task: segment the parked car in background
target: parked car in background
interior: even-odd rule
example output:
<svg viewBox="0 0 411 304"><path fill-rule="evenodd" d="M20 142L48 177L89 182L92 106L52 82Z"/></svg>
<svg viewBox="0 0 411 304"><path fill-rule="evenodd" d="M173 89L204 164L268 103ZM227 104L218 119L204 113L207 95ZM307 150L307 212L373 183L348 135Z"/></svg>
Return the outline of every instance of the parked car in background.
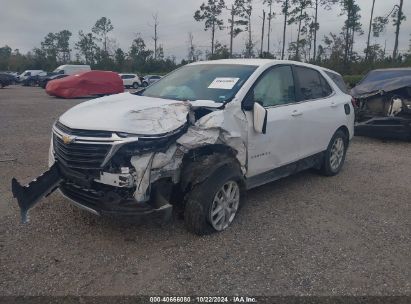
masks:
<svg viewBox="0 0 411 304"><path fill-rule="evenodd" d="M351 95L355 98L355 102L357 106L356 113L356 119L355 134L358 135L384 138L411 139L411 68L391 68L389 69L379 69L371 71L360 81L358 85L351 90Z"/></svg>
<svg viewBox="0 0 411 304"><path fill-rule="evenodd" d="M142 84L139 76L135 74L130 74L123 73L119 74L123 82L124 87L128 88L133 87L131 88L137 89Z"/></svg>
<svg viewBox="0 0 411 304"><path fill-rule="evenodd" d="M60 74L53 72L52 73L48 73L48 75L40 77L39 76L38 83L39 87L43 88L44 90L46 87L48 82L52 80L64 78L68 76L70 76L65 74Z"/></svg>
<svg viewBox="0 0 411 304"><path fill-rule="evenodd" d="M12 83L10 84L14 84L18 83L18 77L19 73L18 72L8 71L0 71L0 74L6 74L12 77L11 80L12 78Z"/></svg>
<svg viewBox="0 0 411 304"><path fill-rule="evenodd" d="M162 76L156 75L147 75L143 77L142 82L142 86L145 87L146 87L156 82L162 78Z"/></svg>
<svg viewBox="0 0 411 304"><path fill-rule="evenodd" d="M52 128L52 139L49 151L49 170L25 187L16 180L12 179L12 191L19 204L24 222L29 209L57 188L77 206L97 215L137 215L160 214L170 219L172 207L184 212L185 224L189 231L200 235L223 230L230 226L240 209L245 191L312 167L327 176L337 175L342 169L354 126L354 113L350 95L344 93L328 75L328 69L300 62L260 59L232 59L193 63L174 71L149 87L134 94L126 93L109 96L79 104L60 116Z"/></svg>
<svg viewBox="0 0 411 304"><path fill-rule="evenodd" d="M25 80L30 77L33 77L39 75L46 75L47 73L45 71L41 70L27 70L23 72L18 76L18 78L19 82L23 82Z"/></svg>
<svg viewBox="0 0 411 304"><path fill-rule="evenodd" d="M10 85L15 83L16 79L13 75L7 73L1 72L0 73L0 88L3 88Z"/></svg>
<svg viewBox="0 0 411 304"><path fill-rule="evenodd" d="M63 98L74 98L92 96L100 96L124 92L123 82L118 74L114 72L104 71L98 71L94 70L94 71L85 72L65 77L65 78L49 81L46 87L46 92L50 95Z"/></svg>
<svg viewBox="0 0 411 304"><path fill-rule="evenodd" d="M71 75L78 74L84 72L91 71L91 69L90 65L61 65L52 72L58 74Z"/></svg>

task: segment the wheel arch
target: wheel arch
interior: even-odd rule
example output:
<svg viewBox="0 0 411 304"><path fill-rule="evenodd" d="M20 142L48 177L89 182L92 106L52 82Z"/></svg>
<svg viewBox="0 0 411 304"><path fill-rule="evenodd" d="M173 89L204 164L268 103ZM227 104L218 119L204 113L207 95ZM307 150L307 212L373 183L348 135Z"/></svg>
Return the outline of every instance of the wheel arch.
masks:
<svg viewBox="0 0 411 304"><path fill-rule="evenodd" d="M347 126L343 125L339 127L334 134L339 131L341 131L346 135L347 139L347 144L349 144L350 135L349 128L348 130Z"/></svg>
<svg viewBox="0 0 411 304"><path fill-rule="evenodd" d="M230 147L222 144L212 144L193 149L188 152L183 159L183 162L181 170L180 186L182 191L185 192L189 191L192 187L204 181L208 177L218 170L225 166L232 166L237 167L242 178L241 181L241 187L245 186L245 181L244 176L241 170L241 166L236 156L237 155L237 151Z"/></svg>

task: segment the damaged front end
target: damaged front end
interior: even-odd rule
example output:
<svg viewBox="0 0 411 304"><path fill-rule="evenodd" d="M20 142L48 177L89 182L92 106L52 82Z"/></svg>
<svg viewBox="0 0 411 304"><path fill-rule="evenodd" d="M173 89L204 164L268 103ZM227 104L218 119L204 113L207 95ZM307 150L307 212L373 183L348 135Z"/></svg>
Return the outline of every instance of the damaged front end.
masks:
<svg viewBox="0 0 411 304"><path fill-rule="evenodd" d="M356 119L355 134L361 136L366 136L382 138L391 138L407 140L411 139L411 77L399 77L382 80L361 83L350 92L354 98L356 106ZM384 76L383 73L379 78ZM382 71L376 71L382 73Z"/></svg>
<svg viewBox="0 0 411 304"><path fill-rule="evenodd" d="M167 123L158 116L154 119L152 128L159 130L169 128L174 123L174 130L155 135L137 135L123 132L97 131L71 128L59 121L53 126L50 154L49 170L26 186L20 185L16 179L12 179L12 191L20 206L23 222L27 221L27 213L36 203L57 189L75 205L97 215L145 215L155 213L162 215L165 220L169 219L172 213L172 198L183 191L180 184L185 161L207 150L207 153L213 153L213 147L223 148L236 158L245 173L246 149L242 138L247 137L240 132L246 132L246 120L241 110L229 105L223 107L233 107L229 113L222 110L221 103L218 108L196 104L178 103L160 107L157 112L159 116L166 116L171 122ZM150 115L145 117L143 112L134 112L134 117L128 112L127 117L149 120L149 116L155 116L153 108L149 108ZM173 116L179 119L170 120Z"/></svg>
<svg viewBox="0 0 411 304"><path fill-rule="evenodd" d="M184 154L176 149L175 140L187 131L187 123L172 132L156 136L141 136L121 134L113 132L70 129L58 121L53 128L50 169L26 186L20 185L16 179L12 179L12 190L21 210L22 221L27 222L27 212L43 198L47 196L57 189L74 204L97 215L142 215L161 212L165 218L169 218L171 214L171 206L166 198L170 192L170 185L161 185L166 179L176 179L176 169Z"/></svg>

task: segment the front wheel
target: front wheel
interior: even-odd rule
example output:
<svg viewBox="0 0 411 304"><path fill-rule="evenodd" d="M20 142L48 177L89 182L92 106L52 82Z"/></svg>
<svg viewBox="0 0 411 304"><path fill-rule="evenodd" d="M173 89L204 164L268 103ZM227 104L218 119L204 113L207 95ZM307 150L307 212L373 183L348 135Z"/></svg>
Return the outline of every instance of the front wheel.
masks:
<svg viewBox="0 0 411 304"><path fill-rule="evenodd" d="M321 170L324 175L329 176L333 176L338 174L341 170L345 161L348 144L348 138L346 134L342 131L338 130L334 135L331 140L325 153L324 160Z"/></svg>
<svg viewBox="0 0 411 304"><path fill-rule="evenodd" d="M134 82L132 86L133 86L134 89L138 89L139 88L139 84L136 82Z"/></svg>
<svg viewBox="0 0 411 304"><path fill-rule="evenodd" d="M202 183L195 186L188 195L188 199L185 206L184 217L186 226L189 231L199 235L203 235L224 230L230 226L234 219L240 206L242 193L241 182L241 171L234 166L227 165L219 169Z"/></svg>
<svg viewBox="0 0 411 304"><path fill-rule="evenodd" d="M148 85L148 84L145 80L142 84L143 87L147 87Z"/></svg>

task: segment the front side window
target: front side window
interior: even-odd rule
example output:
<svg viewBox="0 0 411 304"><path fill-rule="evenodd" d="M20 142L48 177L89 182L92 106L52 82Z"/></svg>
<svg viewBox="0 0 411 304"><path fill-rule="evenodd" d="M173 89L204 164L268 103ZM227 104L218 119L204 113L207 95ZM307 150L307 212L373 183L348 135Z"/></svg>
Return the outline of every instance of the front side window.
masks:
<svg viewBox="0 0 411 304"><path fill-rule="evenodd" d="M185 66L160 79L140 94L144 96L154 97L167 99L193 101L198 100L210 100L221 103L231 100L246 81L256 69L257 66L232 64L199 64Z"/></svg>
<svg viewBox="0 0 411 304"><path fill-rule="evenodd" d="M307 100L323 98L329 96L332 92L331 88L327 82L322 76L319 72L313 69L302 67L295 67L296 74L299 81L299 94L302 100Z"/></svg>
<svg viewBox="0 0 411 304"><path fill-rule="evenodd" d="M255 86L253 90L254 96L254 101L257 102L266 107L287 104L295 102L295 90L293 77L292 70L290 66L280 66L272 69L265 73Z"/></svg>

